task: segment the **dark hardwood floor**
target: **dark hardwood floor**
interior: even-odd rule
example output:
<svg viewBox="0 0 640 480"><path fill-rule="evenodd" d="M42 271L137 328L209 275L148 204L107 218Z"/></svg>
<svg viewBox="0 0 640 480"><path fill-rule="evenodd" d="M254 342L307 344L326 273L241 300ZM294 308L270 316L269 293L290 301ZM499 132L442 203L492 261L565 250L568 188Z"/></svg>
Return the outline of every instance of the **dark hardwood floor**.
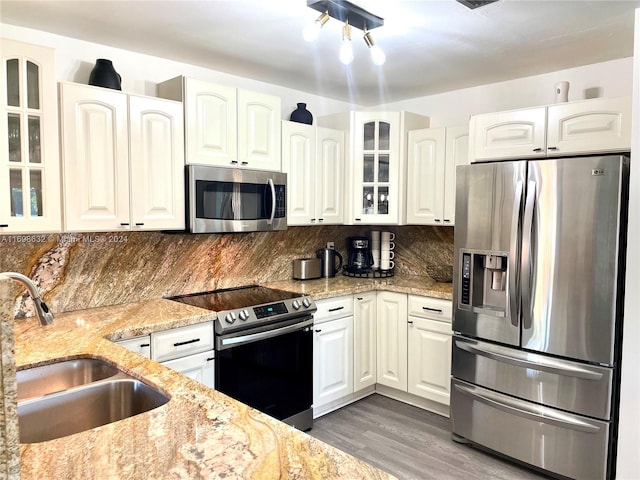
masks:
<svg viewBox="0 0 640 480"><path fill-rule="evenodd" d="M373 395L315 420L313 429L307 433L321 440L396 476L402 480L426 480L430 479L445 480L489 480L538 480L548 478L536 472L466 445L457 444L450 439L449 419L377 394Z"/></svg>

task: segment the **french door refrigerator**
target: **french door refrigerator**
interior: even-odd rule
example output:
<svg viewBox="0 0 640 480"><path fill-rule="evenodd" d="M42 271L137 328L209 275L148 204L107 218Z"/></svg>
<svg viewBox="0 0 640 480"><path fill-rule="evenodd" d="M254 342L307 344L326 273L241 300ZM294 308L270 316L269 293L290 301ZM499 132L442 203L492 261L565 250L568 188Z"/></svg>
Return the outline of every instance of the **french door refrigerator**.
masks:
<svg viewBox="0 0 640 480"><path fill-rule="evenodd" d="M454 440L475 444L560 476L581 479L614 478L621 346L629 158L621 155L488 163L457 167L454 279L451 415Z"/></svg>

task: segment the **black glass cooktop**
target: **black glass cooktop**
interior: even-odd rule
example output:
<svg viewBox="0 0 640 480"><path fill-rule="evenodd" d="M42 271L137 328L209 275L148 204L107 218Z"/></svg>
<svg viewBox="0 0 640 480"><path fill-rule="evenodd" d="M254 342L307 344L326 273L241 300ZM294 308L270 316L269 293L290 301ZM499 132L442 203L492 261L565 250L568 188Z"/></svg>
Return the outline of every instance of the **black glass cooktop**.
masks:
<svg viewBox="0 0 640 480"><path fill-rule="evenodd" d="M242 287L204 292L168 297L168 299L217 312L240 309L297 298L303 296L299 294L263 287L253 286Z"/></svg>

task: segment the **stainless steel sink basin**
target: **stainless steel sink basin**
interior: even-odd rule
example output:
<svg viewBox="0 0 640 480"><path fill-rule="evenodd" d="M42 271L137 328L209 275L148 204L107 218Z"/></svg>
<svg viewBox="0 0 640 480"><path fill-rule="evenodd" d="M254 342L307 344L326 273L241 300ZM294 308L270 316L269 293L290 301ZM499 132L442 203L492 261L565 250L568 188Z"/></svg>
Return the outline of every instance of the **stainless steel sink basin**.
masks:
<svg viewBox="0 0 640 480"><path fill-rule="evenodd" d="M114 366L101 360L90 358L74 359L17 371L17 382L18 386L17 393L18 401L34 397L38 397L48 394L65 390L73 387L90 383L117 375L120 371Z"/></svg>
<svg viewBox="0 0 640 480"><path fill-rule="evenodd" d="M62 437L111 423L143 413L166 404L170 399L157 390L119 370L114 366L96 359L82 359L51 364L18 372L18 416L21 443L38 443Z"/></svg>

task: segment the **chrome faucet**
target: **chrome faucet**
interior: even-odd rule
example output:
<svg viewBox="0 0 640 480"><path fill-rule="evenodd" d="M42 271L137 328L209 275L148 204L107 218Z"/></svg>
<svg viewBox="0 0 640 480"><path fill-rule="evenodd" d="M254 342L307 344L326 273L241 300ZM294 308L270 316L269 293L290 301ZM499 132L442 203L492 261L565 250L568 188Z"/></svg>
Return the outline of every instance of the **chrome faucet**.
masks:
<svg viewBox="0 0 640 480"><path fill-rule="evenodd" d="M27 276L14 272L2 272L0 275L0 280L9 278L19 282L25 285L34 303L36 314L42 326L50 325L54 321L54 317L45 302L41 298L36 286Z"/></svg>

